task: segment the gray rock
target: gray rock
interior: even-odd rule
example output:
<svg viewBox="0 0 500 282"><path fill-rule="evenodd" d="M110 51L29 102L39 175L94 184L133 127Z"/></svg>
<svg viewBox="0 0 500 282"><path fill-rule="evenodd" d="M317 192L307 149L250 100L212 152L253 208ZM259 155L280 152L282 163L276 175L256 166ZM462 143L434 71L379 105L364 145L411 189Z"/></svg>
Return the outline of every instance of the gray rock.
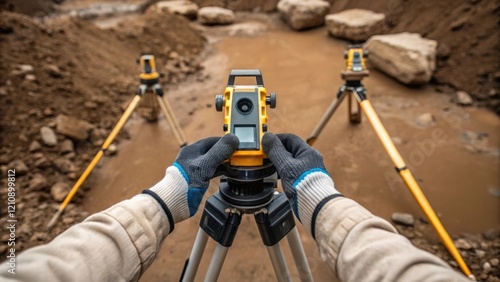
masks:
<svg viewBox="0 0 500 282"><path fill-rule="evenodd" d="M484 272L488 273L489 272L492 270L491 264L488 262L484 262L482 266Z"/></svg>
<svg viewBox="0 0 500 282"><path fill-rule="evenodd" d="M486 253L485 251L478 249L477 250L476 248L475 253L478 258L482 258L485 257Z"/></svg>
<svg viewBox="0 0 500 282"><path fill-rule="evenodd" d="M161 1L155 4L152 8L158 12L165 12L173 14L178 14L184 16L189 19L196 19L199 8L196 4L190 1L180 0L175 0L173 1Z"/></svg>
<svg viewBox="0 0 500 282"><path fill-rule="evenodd" d="M228 9L223 8L219 7L204 7L198 10L197 15L198 20L201 24L208 25L224 25L233 23L235 21L235 17L234 12Z"/></svg>
<svg viewBox="0 0 500 282"><path fill-rule="evenodd" d="M52 197L52 198L58 202L62 202L65 198L69 191L68 186L66 183L62 182L56 182L51 188L50 193Z"/></svg>
<svg viewBox="0 0 500 282"><path fill-rule="evenodd" d="M38 141L34 140L34 142L33 140L29 146L29 152L34 152L40 150L42 146Z"/></svg>
<svg viewBox="0 0 500 282"><path fill-rule="evenodd" d="M458 91L455 93L455 97L454 99L457 104L464 106L468 106L472 105L473 101L473 100L469 94L470 93L468 93L464 91Z"/></svg>
<svg viewBox="0 0 500 282"><path fill-rule="evenodd" d="M435 117L430 113L425 113L421 115L419 115L416 119L416 124L423 127L427 127L435 124Z"/></svg>
<svg viewBox="0 0 500 282"><path fill-rule="evenodd" d="M8 164L8 169L15 169L16 176L19 175L25 175L28 171L29 170L26 164L21 160L14 160Z"/></svg>
<svg viewBox="0 0 500 282"><path fill-rule="evenodd" d="M489 261L491 265L492 266L494 266L495 267L499 265L499 258L493 258Z"/></svg>
<svg viewBox="0 0 500 282"><path fill-rule="evenodd" d="M89 132L94 126L88 122L61 114L56 117L56 131L60 133L77 141L82 141L86 140L89 136Z"/></svg>
<svg viewBox="0 0 500 282"><path fill-rule="evenodd" d="M294 30L301 30L320 26L324 25L325 21L325 17L328 12L330 7L330 3L325 1L317 0L310 0L306 1L298 0L282 0L278 3L277 7L282 19Z"/></svg>
<svg viewBox="0 0 500 282"><path fill-rule="evenodd" d="M73 141L69 139L65 139L65 140L61 142L60 147L60 152L64 154L64 153L73 152L74 150L74 146Z"/></svg>
<svg viewBox="0 0 500 282"><path fill-rule="evenodd" d="M36 174L35 174L29 182L29 188L33 190L38 191L48 187L48 183L46 178L42 175L38 173Z"/></svg>
<svg viewBox="0 0 500 282"><path fill-rule="evenodd" d="M468 250L473 248L471 244L471 243L464 239L460 238L455 241L455 246L460 249L464 250Z"/></svg>
<svg viewBox="0 0 500 282"><path fill-rule="evenodd" d="M490 229L489 229L483 232L483 237L487 240L494 240L500 238L500 229L494 228Z"/></svg>
<svg viewBox="0 0 500 282"><path fill-rule="evenodd" d="M404 33L372 36L365 45L366 50L370 52L369 64L379 69L403 83L411 85L415 85L426 84L432 78L436 65L436 55L437 43L436 41L423 38L417 33Z"/></svg>
<svg viewBox="0 0 500 282"><path fill-rule="evenodd" d="M58 158L54 160L54 164L59 171L63 173L75 172L77 169L73 162L65 158Z"/></svg>
<svg viewBox="0 0 500 282"><path fill-rule="evenodd" d="M413 215L406 213L393 213L391 217L392 221L398 224L413 226L414 224L414 219Z"/></svg>
<svg viewBox="0 0 500 282"><path fill-rule="evenodd" d="M356 41L365 41L373 35L382 34L386 32L385 14L381 13L375 13L369 10L357 9L350 9L334 14L327 15L325 19L327 29L329 34L334 37L338 37Z"/></svg>
<svg viewBox="0 0 500 282"><path fill-rule="evenodd" d="M57 137L53 130L50 128L45 126L40 129L40 132L42 140L43 143L48 146L56 146L58 142L57 139Z"/></svg>

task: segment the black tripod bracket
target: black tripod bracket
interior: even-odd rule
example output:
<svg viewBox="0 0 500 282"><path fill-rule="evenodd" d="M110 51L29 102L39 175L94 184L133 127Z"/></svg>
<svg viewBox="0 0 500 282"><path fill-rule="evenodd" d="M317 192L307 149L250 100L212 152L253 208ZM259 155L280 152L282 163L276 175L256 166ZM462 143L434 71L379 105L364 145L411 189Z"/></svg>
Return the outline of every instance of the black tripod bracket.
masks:
<svg viewBox="0 0 500 282"><path fill-rule="evenodd" d="M215 241L225 247L230 247L232 244L240 224L242 215L246 211L229 206L226 201L222 199L218 192L207 199L200 223L200 228ZM272 246L276 244L290 232L295 227L295 223L291 207L284 193L274 194L274 200L267 205L259 209L254 212L256 222L263 241L266 246Z"/></svg>

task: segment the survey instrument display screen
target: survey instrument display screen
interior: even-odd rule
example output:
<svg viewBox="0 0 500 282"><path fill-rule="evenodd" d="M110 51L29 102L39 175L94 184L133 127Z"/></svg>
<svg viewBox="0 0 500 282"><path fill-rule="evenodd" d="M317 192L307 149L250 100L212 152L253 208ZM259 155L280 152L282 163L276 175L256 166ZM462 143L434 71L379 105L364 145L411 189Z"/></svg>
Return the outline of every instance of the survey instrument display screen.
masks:
<svg viewBox="0 0 500 282"><path fill-rule="evenodd" d="M234 128L234 134L239 138L240 146L239 144L239 149L258 149L257 135L256 128L255 126L241 126L235 125Z"/></svg>

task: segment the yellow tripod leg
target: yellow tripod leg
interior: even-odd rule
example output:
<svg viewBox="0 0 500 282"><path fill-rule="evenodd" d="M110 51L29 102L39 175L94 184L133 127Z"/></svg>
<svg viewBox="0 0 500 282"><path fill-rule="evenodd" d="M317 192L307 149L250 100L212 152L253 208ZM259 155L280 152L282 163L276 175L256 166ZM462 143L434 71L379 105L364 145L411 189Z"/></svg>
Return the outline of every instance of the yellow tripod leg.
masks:
<svg viewBox="0 0 500 282"><path fill-rule="evenodd" d="M77 192L80 187L84 182L97 164L104 154L104 151L109 147L120 131L138 104L141 98L141 95L136 95L132 100L122 116L118 122L115 126L112 131L103 144L99 152L94 157L89 165L82 174L59 207L57 211L51 219L47 225L49 231L57 221L60 216L66 207L70 202Z"/></svg>
<svg viewBox="0 0 500 282"><path fill-rule="evenodd" d="M449 235L440 221L411 173L402 158L391 139L388 133L382 124L371 103L367 99L359 102L362 109L363 110L383 145L397 169L400 175L415 198L436 231L444 244L463 272L466 276L471 277L471 272L458 251Z"/></svg>
<svg viewBox="0 0 500 282"><path fill-rule="evenodd" d="M158 95L156 96L163 113L165 116L177 140L181 147L187 145L187 142L182 130L177 120L169 103L162 98L162 97Z"/></svg>

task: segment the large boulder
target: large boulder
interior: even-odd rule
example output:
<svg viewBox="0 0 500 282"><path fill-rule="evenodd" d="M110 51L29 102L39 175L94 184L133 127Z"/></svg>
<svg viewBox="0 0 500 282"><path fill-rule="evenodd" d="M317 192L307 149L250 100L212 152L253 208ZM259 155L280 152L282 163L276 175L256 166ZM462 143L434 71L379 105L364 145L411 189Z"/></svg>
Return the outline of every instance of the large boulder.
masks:
<svg viewBox="0 0 500 282"><path fill-rule="evenodd" d="M199 8L196 4L190 1L182 0L176 0L172 1L161 1L157 3L153 6L153 9L159 12L164 12L174 14L178 14L184 16L189 19L196 19Z"/></svg>
<svg viewBox="0 0 500 282"><path fill-rule="evenodd" d="M436 41L423 38L417 33L404 33L372 36L365 45L366 50L368 50L370 55L368 62L375 67L395 78L403 83L411 85L419 85L427 83L431 78L435 69L436 63L436 53L437 43Z"/></svg>
<svg viewBox="0 0 500 282"><path fill-rule="evenodd" d="M217 7L205 7L200 9L199 9L197 14L198 20L201 24L208 25L224 25L233 23L235 20L235 16L234 12L228 9Z"/></svg>
<svg viewBox="0 0 500 282"><path fill-rule="evenodd" d="M359 9L349 9L351 10L346 10L339 13L327 15L325 19L327 29L330 35L355 41L365 41L371 36L384 33L386 29L385 18L385 14L381 13L375 13L371 11Z"/></svg>
<svg viewBox="0 0 500 282"><path fill-rule="evenodd" d="M330 7L330 3L325 1L317 0L310 0L306 1L300 0L281 0L278 4L278 9L283 20L293 29L297 30L301 30L315 27L324 25L325 20L325 16L328 12Z"/></svg>

